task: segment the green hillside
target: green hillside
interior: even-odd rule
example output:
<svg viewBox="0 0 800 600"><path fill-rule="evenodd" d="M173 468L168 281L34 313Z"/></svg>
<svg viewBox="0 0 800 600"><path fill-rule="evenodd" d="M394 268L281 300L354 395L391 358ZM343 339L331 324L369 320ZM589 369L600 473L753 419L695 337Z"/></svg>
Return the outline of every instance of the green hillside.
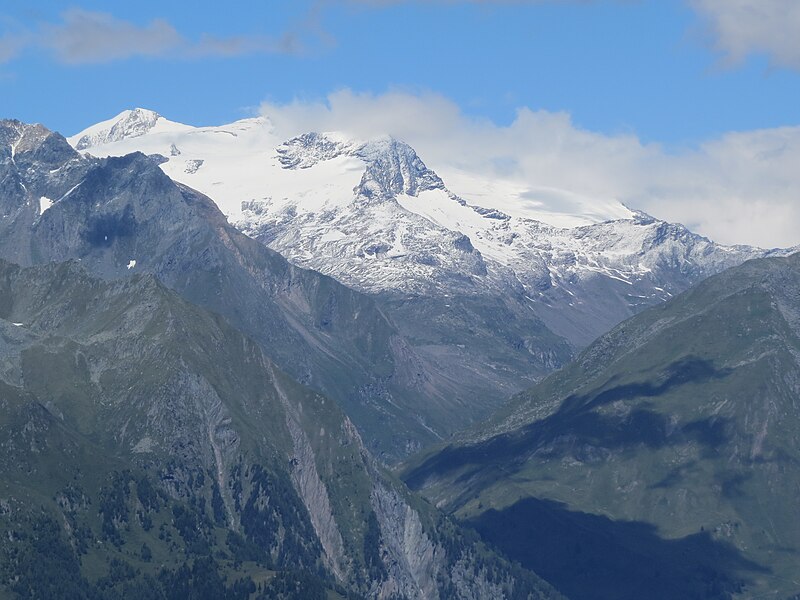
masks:
<svg viewBox="0 0 800 600"><path fill-rule="evenodd" d="M472 598L465 590L483 589L479 597L549 598L557 596L540 579L498 558L382 471L366 450L354 426L333 402L291 380L266 359L257 345L217 316L187 303L148 274L107 282L92 276L77 261L24 268L0 261L0 536L0 595L15 598L323 598L331 597Z"/></svg>
<svg viewBox="0 0 800 600"><path fill-rule="evenodd" d="M725 598L729 596L783 598L800 592L800 521L797 500L800 490L800 286L800 254L791 257L753 261L712 278L679 297L628 320L590 346L575 362L517 398L493 419L459 437L458 441L418 459L405 473L406 482L471 524L510 556L538 572L571 598Z"/></svg>

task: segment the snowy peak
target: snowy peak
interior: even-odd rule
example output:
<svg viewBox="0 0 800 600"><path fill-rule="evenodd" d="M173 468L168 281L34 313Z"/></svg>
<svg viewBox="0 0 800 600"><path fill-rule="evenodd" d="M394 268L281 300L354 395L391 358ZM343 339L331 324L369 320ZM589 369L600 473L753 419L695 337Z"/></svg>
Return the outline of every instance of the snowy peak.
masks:
<svg viewBox="0 0 800 600"><path fill-rule="evenodd" d="M331 204L338 206L349 202L369 200L383 202L401 196L411 199L436 190L456 201L470 205L469 213L499 220L514 217L540 221L559 227L573 227L632 217L633 213L614 199L585 198L571 192L532 186L530 182L507 181L439 164L434 173L408 144L388 136L365 140L334 132L310 132L288 139L280 138L268 117L245 119L221 126L193 127L172 122L151 111L137 109L93 126L69 139L74 147L100 157L139 151L154 157L169 176L212 197L233 223L241 220L244 206L271 205L273 210L292 205L300 212Z"/></svg>
<svg viewBox="0 0 800 600"><path fill-rule="evenodd" d="M369 198L377 196L390 198L402 195L417 196L422 192L436 189L441 190L445 189L442 179L425 165L413 149L408 144L390 137L374 139L360 147L356 154L368 165L358 192Z"/></svg>
<svg viewBox="0 0 800 600"><path fill-rule="evenodd" d="M163 117L154 111L141 108L136 108L131 110L125 110L114 118L97 124L69 139L72 144L79 151L105 144L142 136L152 131Z"/></svg>
<svg viewBox="0 0 800 600"><path fill-rule="evenodd" d="M420 192L435 189L445 189L441 178L424 164L412 147L404 142L388 136L373 139L367 142L352 141L337 133L321 133L311 132L290 139L276 148L278 159L283 169L309 169L323 162L346 156L360 159L367 166L362 179L355 191L356 195L369 199L389 199L401 195L417 196Z"/></svg>

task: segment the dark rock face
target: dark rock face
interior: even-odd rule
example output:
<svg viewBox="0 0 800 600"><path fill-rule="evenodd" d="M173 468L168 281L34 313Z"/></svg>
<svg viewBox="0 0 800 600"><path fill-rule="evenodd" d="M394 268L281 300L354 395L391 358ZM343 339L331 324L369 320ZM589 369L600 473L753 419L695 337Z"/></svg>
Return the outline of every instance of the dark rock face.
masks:
<svg viewBox="0 0 800 600"><path fill-rule="evenodd" d="M277 148L278 159L285 169L299 169L310 168L321 162L344 156L352 156L360 158L368 165L360 183L355 190L356 194L372 200L390 199L400 194L416 195L422 191L434 189L444 189L444 184L440 177L426 166L413 149L408 144L392 138L382 138L363 143L344 142L331 139L325 135L314 132L310 132L290 139Z"/></svg>
<svg viewBox="0 0 800 600"><path fill-rule="evenodd" d="M16 121L1 121L0 126L0 212L0 251L3 256L21 263L30 264L31 260L28 238L30 229L40 216L42 197L54 201L66 195L88 170L90 162L78 156L62 136L49 131L40 125L26 125Z"/></svg>

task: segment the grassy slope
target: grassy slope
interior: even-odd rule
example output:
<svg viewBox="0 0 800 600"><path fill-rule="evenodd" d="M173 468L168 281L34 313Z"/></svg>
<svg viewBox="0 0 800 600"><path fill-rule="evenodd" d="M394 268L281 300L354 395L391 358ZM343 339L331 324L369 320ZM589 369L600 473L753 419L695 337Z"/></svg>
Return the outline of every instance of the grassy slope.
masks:
<svg viewBox="0 0 800 600"><path fill-rule="evenodd" d="M439 590L449 589L457 560L464 559L465 581L490 579L502 588L543 599L557 596L534 575L507 564L380 470L362 445L354 428L334 402L292 381L265 358L255 343L227 325L223 318L190 305L149 275L108 282L95 279L75 262L23 269L0 261L0 501L0 530L9 543L0 552L0 585L25 596L59 597L58 580L69 577L78 587L62 597L169 597L168 589L246 597L251 593L231 587L246 576L276 594L283 589L290 597L309 598L335 588L332 566L312 523L316 515L325 518L324 494L343 543L336 559L349 589L373 594L396 558L412 561L413 542L387 553L393 527L403 536L428 537L435 546ZM381 489L390 508L389 520L376 519L376 496ZM323 484L301 499L299 480L314 480L313 469ZM408 534L415 517L423 531Z"/></svg>
<svg viewBox="0 0 800 600"><path fill-rule="evenodd" d="M796 517L795 500L800 489L800 444L795 433L800 422L800 346L796 317L800 301L800 256L752 262L707 281L683 296L629 320L591 346L577 361L519 398L487 424L464 435L460 442L418 460L407 472L405 480L472 523L516 558L524 559L574 597L634 597L654 581L656 570L644 577L644 566L658 561L662 578L695 578L720 598L746 584L747 595L768 591L778 598L800 590L794 576L800 566L800 521ZM606 580L611 592L603 596L592 577L600 564L620 577ZM581 584L580 569L563 571L548 564L556 555L590 573ZM572 545L561 552L540 550L558 536ZM716 572L716 580L682 565L690 562ZM581 538L593 565L577 561ZM628 560L627 565L602 563L615 552ZM642 580L624 593L620 582L640 576ZM580 537L588 529L597 537Z"/></svg>

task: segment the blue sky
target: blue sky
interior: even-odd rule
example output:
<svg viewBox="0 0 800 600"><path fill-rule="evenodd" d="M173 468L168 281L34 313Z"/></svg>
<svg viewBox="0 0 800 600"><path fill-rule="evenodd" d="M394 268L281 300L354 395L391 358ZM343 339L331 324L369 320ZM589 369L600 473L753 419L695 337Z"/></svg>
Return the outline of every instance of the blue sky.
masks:
<svg viewBox="0 0 800 600"><path fill-rule="evenodd" d="M726 132L797 124L800 76L790 68L773 66L765 55L751 55L731 66L716 48L704 20L686 1L675 0L518 3L471 2L322 2L300 1L226 2L169 2L145 0L130 3L41 1L10 0L0 8L0 24L7 36L30 32L47 37L43 27L64 23L66 10L112 13L114 18L144 28L161 18L188 41L199 41L204 34L224 38L249 36L280 41L291 39L292 47L222 56L192 56L169 50L156 57L129 56L103 63L103 52L87 64L68 64L51 49L31 43L0 65L1 113L28 121L40 121L67 134L133 105L151 107L172 119L200 125L227 122L251 113L264 100L318 99L341 87L377 94L391 89L437 92L453 100L467 113L505 124L513 120L517 107L569 112L577 126L606 133L633 132L646 141L688 144Z"/></svg>
<svg viewBox="0 0 800 600"><path fill-rule="evenodd" d="M68 135L134 106L152 108L168 118L193 125L221 124L262 113L286 136L310 130L339 130L365 136L389 133L407 140L434 169L458 168L601 198L611 197L724 242L777 246L800 245L800 34L800 0L278 0L211 2L60 0L5 0L0 7L0 116L40 123Z"/></svg>

